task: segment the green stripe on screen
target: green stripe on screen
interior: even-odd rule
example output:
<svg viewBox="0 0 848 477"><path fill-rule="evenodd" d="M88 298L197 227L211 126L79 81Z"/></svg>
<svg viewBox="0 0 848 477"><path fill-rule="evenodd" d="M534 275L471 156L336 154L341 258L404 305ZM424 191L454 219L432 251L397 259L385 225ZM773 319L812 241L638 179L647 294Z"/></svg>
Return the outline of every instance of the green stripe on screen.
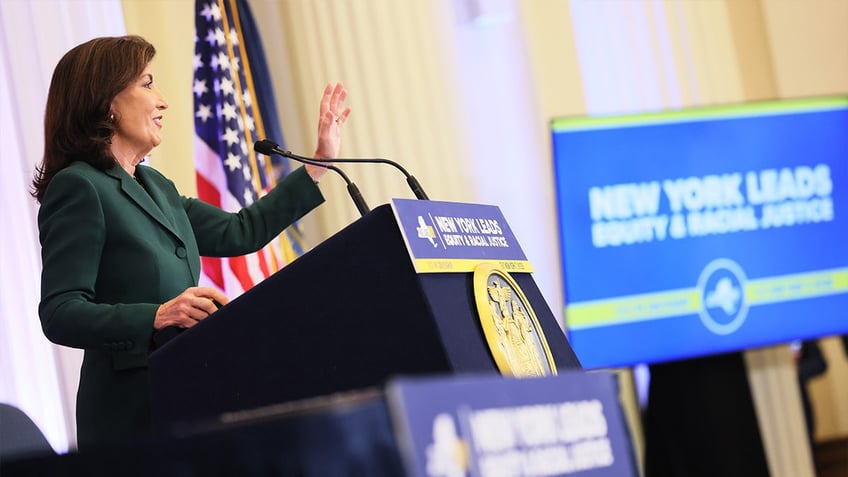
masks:
<svg viewBox="0 0 848 477"><path fill-rule="evenodd" d="M823 98L790 100L752 103L737 105L708 107L614 116L580 117L554 119L552 123L552 132L565 132L585 130L643 126L647 125L686 122L696 120L738 118L806 112L816 112L848 108L848 97L828 97Z"/></svg>
<svg viewBox="0 0 848 477"><path fill-rule="evenodd" d="M702 306L699 289L693 288L634 295L609 299L572 303L567 305L565 311L567 327L571 329L580 329L683 316L698 313ZM848 293L848 268L837 268L749 280L744 285L745 301L751 306L794 301L833 295Z"/></svg>

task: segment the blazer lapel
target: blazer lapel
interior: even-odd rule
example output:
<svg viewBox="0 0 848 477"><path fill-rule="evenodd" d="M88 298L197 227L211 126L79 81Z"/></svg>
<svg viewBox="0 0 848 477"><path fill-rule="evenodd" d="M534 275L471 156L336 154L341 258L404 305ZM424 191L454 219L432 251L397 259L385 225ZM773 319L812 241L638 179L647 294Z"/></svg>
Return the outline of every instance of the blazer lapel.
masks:
<svg viewBox="0 0 848 477"><path fill-rule="evenodd" d="M168 208L164 206L163 199L158 188L149 185L149 181L144 184L149 190L147 191L118 164L106 171L106 173L120 181L122 191L153 219L170 232L182 242L183 240L175 228L171 217L167 217L163 211ZM158 204L153 198L158 196L159 199Z"/></svg>

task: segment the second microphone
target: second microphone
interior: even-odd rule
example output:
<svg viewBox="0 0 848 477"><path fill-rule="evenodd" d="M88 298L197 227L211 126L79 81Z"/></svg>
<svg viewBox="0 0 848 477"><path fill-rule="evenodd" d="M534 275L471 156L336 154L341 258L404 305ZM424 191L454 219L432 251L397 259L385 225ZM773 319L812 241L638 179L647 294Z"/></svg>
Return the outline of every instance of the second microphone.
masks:
<svg viewBox="0 0 848 477"><path fill-rule="evenodd" d="M280 148L279 145L266 139L255 142L254 149L258 153L270 156L274 154L289 158L299 162L325 168L332 170L341 176L347 185L347 189L355 205L362 216L366 215L370 210L357 186L354 184L342 170L328 163L333 161L327 160L316 160L296 155Z"/></svg>

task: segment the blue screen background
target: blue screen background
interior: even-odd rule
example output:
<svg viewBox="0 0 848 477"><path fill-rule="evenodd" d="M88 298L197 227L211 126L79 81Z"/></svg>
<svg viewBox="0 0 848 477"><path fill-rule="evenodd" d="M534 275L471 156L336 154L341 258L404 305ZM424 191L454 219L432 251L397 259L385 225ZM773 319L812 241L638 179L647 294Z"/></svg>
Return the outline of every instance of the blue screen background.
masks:
<svg viewBox="0 0 848 477"><path fill-rule="evenodd" d="M687 119L671 122L586 129L553 128L553 149L566 308L572 303L694 287L705 265L718 258L727 258L739 264L749 280L848 266L848 255L844 248L848 223L848 108L819 111L794 111L740 117ZM609 185L737 173L815 165L824 163L830 167L834 221L711 235L596 248L592 243L588 189ZM569 331L569 339L585 368L607 367L684 358L832 334L848 333L848 294L752 306L743 325L734 333L719 336L703 326L697 314ZM659 214L671 215L668 201L662 193Z"/></svg>

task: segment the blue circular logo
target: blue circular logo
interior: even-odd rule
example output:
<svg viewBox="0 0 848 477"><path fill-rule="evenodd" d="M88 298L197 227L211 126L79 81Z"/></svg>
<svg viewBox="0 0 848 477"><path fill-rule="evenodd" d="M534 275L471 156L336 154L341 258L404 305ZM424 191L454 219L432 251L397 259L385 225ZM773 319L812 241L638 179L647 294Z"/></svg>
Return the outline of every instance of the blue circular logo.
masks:
<svg viewBox="0 0 848 477"><path fill-rule="evenodd" d="M745 299L744 288L747 278L741 267L735 262L726 258L720 258L709 263L699 277L697 287L699 291L702 305L699 311L699 316L703 324L711 331L720 335L725 335L735 332L744 322L747 316L749 305Z"/></svg>

